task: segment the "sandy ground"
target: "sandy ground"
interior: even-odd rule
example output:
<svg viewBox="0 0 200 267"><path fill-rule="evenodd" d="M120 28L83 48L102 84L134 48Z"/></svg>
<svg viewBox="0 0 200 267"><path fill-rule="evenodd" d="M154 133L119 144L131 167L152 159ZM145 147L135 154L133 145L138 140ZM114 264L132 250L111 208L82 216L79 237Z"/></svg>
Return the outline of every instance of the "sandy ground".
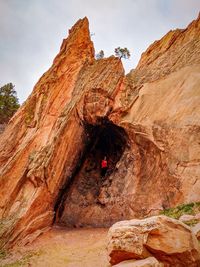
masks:
<svg viewBox="0 0 200 267"><path fill-rule="evenodd" d="M20 253L25 260L20 261L15 265L0 265L1 266L15 266L48 267L105 267L110 266L108 260L106 250L106 241L108 229L102 229L97 228L87 229L67 229L62 227L54 226L50 231L42 235L35 241L32 244L28 245L24 248L18 249L18 255L20 251ZM29 257L30 251L32 256Z"/></svg>

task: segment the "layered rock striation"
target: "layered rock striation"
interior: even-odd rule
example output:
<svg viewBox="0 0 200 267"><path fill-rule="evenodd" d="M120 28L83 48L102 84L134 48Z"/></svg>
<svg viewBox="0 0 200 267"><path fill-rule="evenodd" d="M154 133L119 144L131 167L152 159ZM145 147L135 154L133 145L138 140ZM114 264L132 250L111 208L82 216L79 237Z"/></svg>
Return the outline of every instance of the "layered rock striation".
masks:
<svg viewBox="0 0 200 267"><path fill-rule="evenodd" d="M43 75L35 86L31 95L10 121L0 140L0 209L2 246L29 242L54 223L61 223L70 227L95 226L108 226L119 220L145 216L156 213L164 208L185 202L200 201L200 157L200 135L200 24L200 18L191 23L187 29L172 31L149 47L142 57L136 69L125 76L120 58L112 57L99 60L94 60L94 49L90 36L87 17L76 23L69 32L68 38L63 41L60 51L54 60L51 68ZM105 154L109 160L109 168L105 177L100 176L100 161Z"/></svg>

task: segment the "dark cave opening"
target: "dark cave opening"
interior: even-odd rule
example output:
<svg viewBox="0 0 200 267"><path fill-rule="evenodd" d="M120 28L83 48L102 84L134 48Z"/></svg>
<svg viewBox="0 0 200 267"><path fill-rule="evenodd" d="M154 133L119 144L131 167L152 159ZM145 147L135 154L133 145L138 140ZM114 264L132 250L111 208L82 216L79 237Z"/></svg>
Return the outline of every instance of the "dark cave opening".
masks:
<svg viewBox="0 0 200 267"><path fill-rule="evenodd" d="M128 137L124 129L105 119L97 125L85 124L85 142L84 149L74 170L73 176L70 178L70 182L67 182L63 188L55 207L56 217L56 222L60 222L69 226L74 226L76 223L76 219L71 219L71 213L75 213L78 209L70 210L71 203L76 203L77 206L86 207L93 205L101 205L98 202L98 196L102 186L108 185L110 181L109 178L114 171L116 171L116 164L120 159L127 145ZM107 157L108 167L106 174L103 178L101 172L101 161L105 156Z"/></svg>
<svg viewBox="0 0 200 267"><path fill-rule="evenodd" d="M111 174L122 155L127 144L127 137L126 133L124 129L108 121L106 121L101 124L93 126L89 125L86 125L88 141L89 141L89 147L86 158L87 164L85 171L88 172L97 172L99 175L101 172L101 163L102 159L106 156L108 163L108 168L105 178Z"/></svg>

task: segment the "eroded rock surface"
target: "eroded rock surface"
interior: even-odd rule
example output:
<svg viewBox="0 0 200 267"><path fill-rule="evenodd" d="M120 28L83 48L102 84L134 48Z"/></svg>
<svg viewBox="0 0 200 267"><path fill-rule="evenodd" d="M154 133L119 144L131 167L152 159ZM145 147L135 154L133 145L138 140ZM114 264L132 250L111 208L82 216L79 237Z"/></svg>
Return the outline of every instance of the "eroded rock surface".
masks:
<svg viewBox="0 0 200 267"><path fill-rule="evenodd" d="M110 229L108 235L108 251L110 258L110 264L116 264L125 260L134 259L143 259L152 255L166 266L173 267L188 266L200 266L200 249L198 241L189 227L177 220L164 216L156 216L141 220L122 221L113 225Z"/></svg>
<svg viewBox="0 0 200 267"><path fill-rule="evenodd" d="M164 265L163 264L158 262L154 257L150 257L142 260L132 260L124 261L118 264L114 265L114 267L164 267Z"/></svg>
<svg viewBox="0 0 200 267"><path fill-rule="evenodd" d="M55 222L70 226L109 226L118 220L144 216L157 213L164 208L187 202L200 201L200 149L199 144L200 124L200 18L191 23L187 29L169 32L166 36L152 45L143 55L137 67L126 76L120 59L113 57L98 60L94 60L94 49L90 36L87 17L76 23L69 32L68 38L64 40L59 53L56 57L51 68L40 78L31 95L10 121L0 138L0 201L1 235L2 245L24 244L45 230ZM104 180L100 175L100 162L104 153L109 157L109 169Z"/></svg>
<svg viewBox="0 0 200 267"><path fill-rule="evenodd" d="M192 231L193 231L198 240L200 240L200 223L197 223L196 225L192 227Z"/></svg>

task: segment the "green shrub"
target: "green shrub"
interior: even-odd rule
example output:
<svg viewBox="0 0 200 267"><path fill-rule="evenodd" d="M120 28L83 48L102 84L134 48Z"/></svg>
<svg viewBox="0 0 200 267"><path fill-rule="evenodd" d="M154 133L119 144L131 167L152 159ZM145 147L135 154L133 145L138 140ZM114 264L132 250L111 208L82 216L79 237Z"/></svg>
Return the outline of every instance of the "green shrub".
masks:
<svg viewBox="0 0 200 267"><path fill-rule="evenodd" d="M0 249L0 260L6 258L7 254L7 252L6 251L2 249L1 251Z"/></svg>
<svg viewBox="0 0 200 267"><path fill-rule="evenodd" d="M198 212L200 212L200 202L196 202L196 203L183 204L176 207L163 210L160 214L162 214L175 219L179 219L182 215L186 214L193 215Z"/></svg>
<svg viewBox="0 0 200 267"><path fill-rule="evenodd" d="M39 256L43 253L40 249L39 251L30 251L22 257L22 258L10 263L5 263L7 264L0 265L2 267L16 267L27 266L31 266L30 263L32 259L33 261L35 257ZM8 255L6 254L4 258Z"/></svg>

